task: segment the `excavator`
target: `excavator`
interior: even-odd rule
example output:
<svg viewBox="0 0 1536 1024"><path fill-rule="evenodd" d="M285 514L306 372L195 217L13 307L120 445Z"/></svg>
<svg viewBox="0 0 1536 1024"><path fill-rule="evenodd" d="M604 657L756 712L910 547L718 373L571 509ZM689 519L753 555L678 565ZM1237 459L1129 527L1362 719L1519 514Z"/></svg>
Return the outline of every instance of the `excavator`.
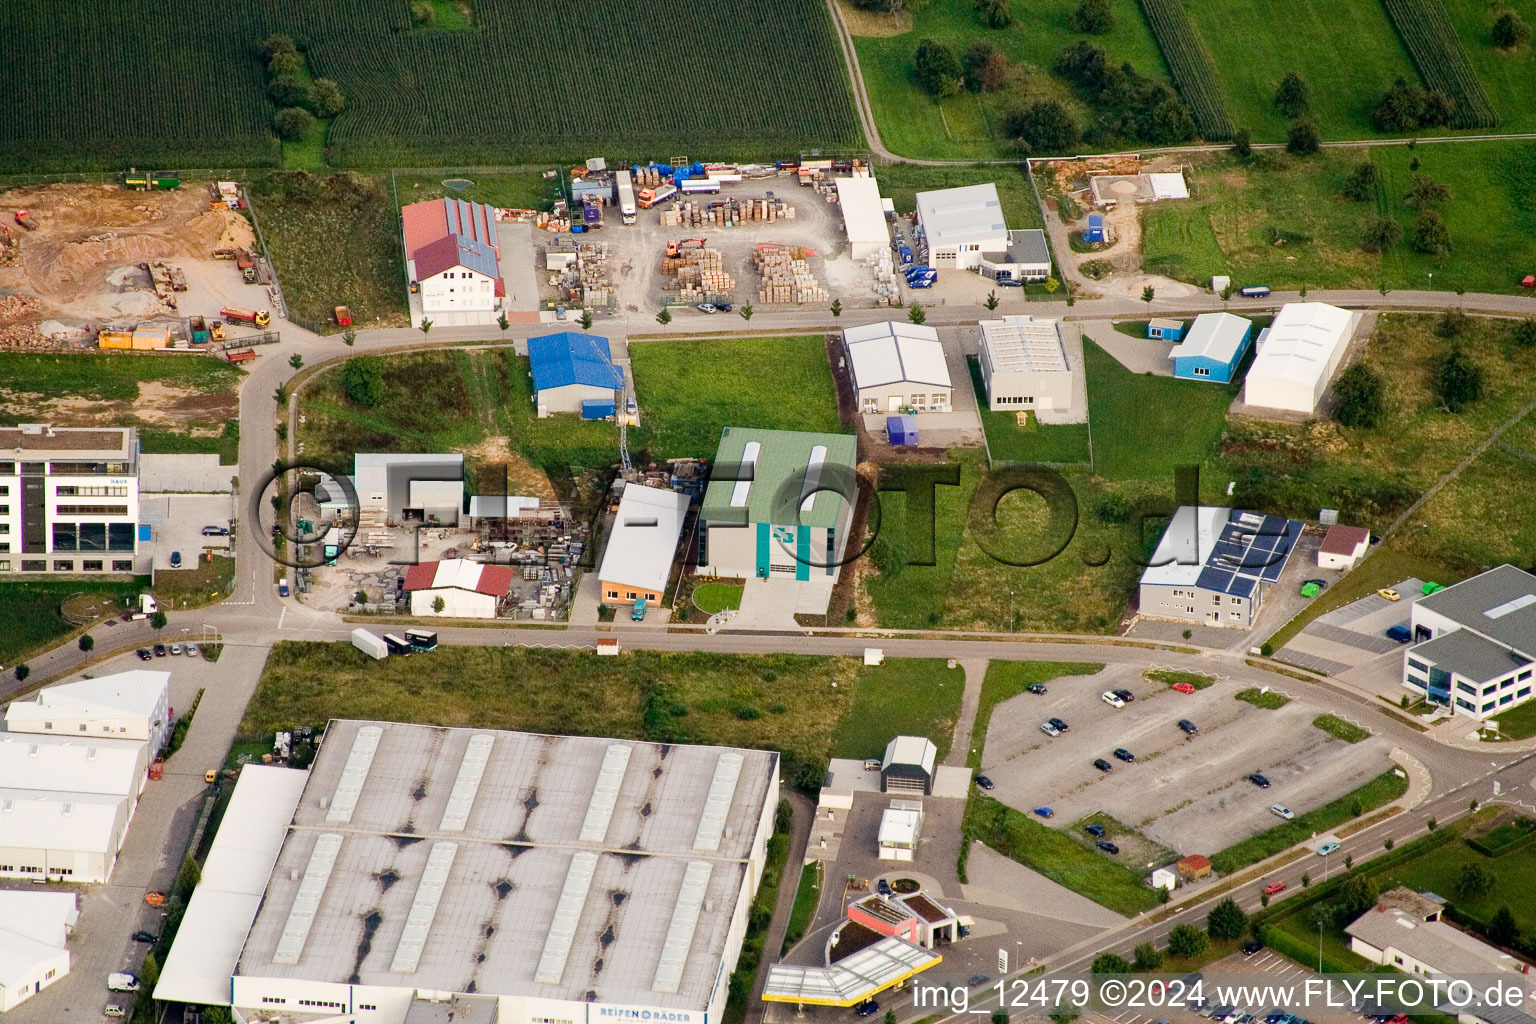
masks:
<svg viewBox="0 0 1536 1024"><path fill-rule="evenodd" d="M704 238L692 238L679 241L668 240L665 255L668 257L679 257L682 247L693 245L700 249L704 248L707 240Z"/></svg>

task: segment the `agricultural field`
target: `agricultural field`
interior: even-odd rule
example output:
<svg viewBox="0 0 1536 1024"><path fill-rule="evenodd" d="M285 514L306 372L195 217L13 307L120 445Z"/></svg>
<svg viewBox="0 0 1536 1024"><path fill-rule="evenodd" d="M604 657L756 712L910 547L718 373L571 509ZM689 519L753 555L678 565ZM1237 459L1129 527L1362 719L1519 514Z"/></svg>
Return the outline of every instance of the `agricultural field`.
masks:
<svg viewBox="0 0 1536 1024"><path fill-rule="evenodd" d="M1493 45L1489 34L1500 9L1515 10L1528 25L1536 25L1536 0L1506 0L1495 7L1482 0L1446 0L1445 6L1465 52L1500 119L1500 130L1510 132L1529 132L1536 128L1536 75L1532 74L1530 46L1510 51L1500 50Z"/></svg>
<svg viewBox="0 0 1536 1024"><path fill-rule="evenodd" d="M161 165L273 167L280 159L256 43L271 32L288 33L303 47L311 74L336 80L348 105L329 127L326 155L331 166L503 164L536 158L574 160L600 148L610 157L654 157L683 152L768 157L812 147L848 149L860 143L844 69L824 5L816 0L761 0L725 6L686 0L658 18L654 6L623 0L604 11L616 31L591 31L556 1L477 0L473 25L426 31L413 27L408 4L378 0L336 0L321 6L294 0L231 9L206 0L150 8L66 1L46 6L7 4L0 23L15 58L0 68L0 87L12 103L0 132L0 169L51 170ZM548 41L580 38L581 60L550 59ZM69 39L76 61L57 60L60 39ZM135 69L133 88L124 88L125 67Z"/></svg>
<svg viewBox="0 0 1536 1024"><path fill-rule="evenodd" d="M1274 287L1422 289L1426 287L1491 292L1518 292L1522 268L1536 265L1536 206L1522 184L1536 174L1536 143L1514 141L1327 151L1305 160L1267 152L1244 164L1225 154L1193 160L1194 198L1187 202L1157 205L1143 214L1143 266L1148 270L1203 285L1214 274L1230 273L1235 284L1262 283ZM1366 226L1384 213L1397 221L1411 239L1417 212L1406 199L1415 161L1419 171L1448 186L1452 197L1437 207L1450 233L1451 251L1443 260L1414 251L1406 239L1379 256L1360 248ZM1378 202L1354 202L1341 193L1347 176L1362 159L1378 165L1382 179ZM1502 254L1499 260L1486 259L1488 251Z"/></svg>
<svg viewBox="0 0 1536 1024"><path fill-rule="evenodd" d="M1068 20L1078 0L1048 0L1012 4L1017 24L1007 29L990 30L981 23L971 0L933 0L911 17L911 29L891 35L876 16L861 16L850 25L864 83L883 143L893 152L910 158L987 159L1005 156L997 123L1009 105L1047 98L1060 99L1086 118L1086 109L1064 82L1048 73L1062 48L1076 39L1089 38L1119 62L1129 61L1142 75L1158 79L1167 76L1163 58L1135 0L1111 0L1116 27L1107 34L1088 37L1071 29ZM917 85L912 74L917 43L928 37L949 44L958 55L975 39L991 42L1014 63L1017 81L1012 88L989 95L965 93L937 102Z"/></svg>
<svg viewBox="0 0 1536 1024"><path fill-rule="evenodd" d="M1188 104L1200 135L1209 140L1227 139L1233 135L1234 126L1223 101L1212 61L1181 0L1141 0L1143 10L1168 64L1173 81Z"/></svg>
<svg viewBox="0 0 1536 1024"><path fill-rule="evenodd" d="M1441 0L1383 0L1384 5L1428 88L1442 92L1454 102L1455 108L1450 118L1450 128L1491 130L1498 127L1499 119L1473 69Z"/></svg>

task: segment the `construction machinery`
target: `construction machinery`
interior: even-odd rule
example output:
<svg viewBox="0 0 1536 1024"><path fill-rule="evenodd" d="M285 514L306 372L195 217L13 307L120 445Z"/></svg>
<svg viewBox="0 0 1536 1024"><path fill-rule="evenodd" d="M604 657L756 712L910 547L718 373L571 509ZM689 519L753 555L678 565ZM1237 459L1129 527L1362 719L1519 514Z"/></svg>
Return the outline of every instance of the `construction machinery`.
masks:
<svg viewBox="0 0 1536 1024"><path fill-rule="evenodd" d="M122 184L127 188L140 191L151 190L172 190L180 187L180 179L179 172L169 171L163 171L151 173L131 171L123 175Z"/></svg>
<svg viewBox="0 0 1536 1024"><path fill-rule="evenodd" d="M225 326L223 322L219 320L213 320L209 322L210 340L214 342L220 342L225 340L226 336Z"/></svg>
<svg viewBox="0 0 1536 1024"><path fill-rule="evenodd" d="M37 229L37 224L26 209L18 210L14 213L14 219L16 223L28 231L32 231Z"/></svg>
<svg viewBox="0 0 1536 1024"><path fill-rule="evenodd" d="M701 237L685 239L680 241L671 240L667 241L665 256L672 258L678 257L683 247L704 249L707 240Z"/></svg>
<svg viewBox="0 0 1536 1024"><path fill-rule="evenodd" d="M221 314L226 320L237 321L259 327L264 327L269 325L271 321L271 315L269 311L263 310L255 311L226 306L221 309Z"/></svg>

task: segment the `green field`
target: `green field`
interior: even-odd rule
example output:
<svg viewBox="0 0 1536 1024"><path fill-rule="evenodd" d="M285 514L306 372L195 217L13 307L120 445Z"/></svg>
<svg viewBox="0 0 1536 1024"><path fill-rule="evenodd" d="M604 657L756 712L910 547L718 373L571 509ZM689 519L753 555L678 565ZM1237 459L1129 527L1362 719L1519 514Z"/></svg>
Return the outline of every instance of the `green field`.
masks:
<svg viewBox="0 0 1536 1024"><path fill-rule="evenodd" d="M328 159L336 166L507 164L533 158L583 159L597 149L614 157L777 155L812 147L851 148L860 142L844 71L824 5L817 0L759 0L727 6L687 0L659 17L651 5L625 0L605 8L605 20L623 30L593 31L556 0L475 0L473 28L415 29L408 4L392 0L337 0L320 6L295 0L232 8L204 0L147 9L64 0L47 6L8 4L0 15L0 27L15 58L0 66L0 91L9 98L8 116L0 127L0 168L47 169L164 165L232 167L275 166L279 156L257 43L272 31L289 34L303 47L311 74L336 80L348 104L328 133ZM687 101L634 99L686 85ZM555 51L575 46L580 59L556 58ZM131 66L135 85L124 88L123 71ZM60 40L68 40L68 59L60 59Z"/></svg>
<svg viewBox="0 0 1536 1024"><path fill-rule="evenodd" d="M757 428L841 432L837 403L824 337L820 336L632 343L629 350L644 429L655 457L713 457L724 427L749 425Z"/></svg>
<svg viewBox="0 0 1536 1024"><path fill-rule="evenodd" d="M725 610L738 608L744 589L743 585L712 582L697 586L692 593L692 600L699 609L709 616Z"/></svg>
<svg viewBox="0 0 1536 1024"><path fill-rule="evenodd" d="M1174 466L1202 464L1217 447L1234 390L1201 382L1132 373L1085 336L1084 359L1087 376L1094 470L1098 475L1112 479L1158 479L1171 487Z"/></svg>
<svg viewBox="0 0 1536 1024"><path fill-rule="evenodd" d="M1065 45L1084 36L1071 30L1067 20L1077 5L1076 0L1046 0L1012 5L1018 22L1009 29L994 30L983 27L970 0L933 0L915 13L912 30L898 35L854 38L861 71L882 140L891 151L907 157L957 159L1004 157L995 136L997 120L1010 103L1049 97L1064 99L1081 113L1083 108L1064 83L1045 73ZM1012 89L981 97L966 92L937 104L913 79L913 59L918 43L925 37L948 43L958 55L974 40L985 38L1016 63L1022 81ZM1111 0L1117 27L1108 35L1088 37L1118 62L1129 61L1144 76L1166 78L1162 57L1135 0Z"/></svg>
<svg viewBox="0 0 1536 1024"><path fill-rule="evenodd" d="M1445 6L1471 64L1500 117L1499 131L1508 132L1529 132L1536 128L1536 77L1532 73L1531 49L1527 46L1513 52L1500 51L1492 45L1490 37L1491 27L1501 9L1515 10L1528 25L1536 25L1536 3L1531 0L1502 0L1496 7L1483 0L1446 0Z"/></svg>
<svg viewBox="0 0 1536 1024"><path fill-rule="evenodd" d="M863 668L853 708L839 726L833 741L833 757L861 759L882 757L889 739L898 735L921 735L931 740L938 749L938 760L942 762L949 750L965 684L963 671L947 669L945 659L903 659L887 661L883 666Z"/></svg>
<svg viewBox="0 0 1536 1024"><path fill-rule="evenodd" d="M1192 180L1194 196L1188 203L1160 204L1144 212L1143 264L1147 269L1203 285L1215 274L1231 274L1235 285L1264 284L1274 287L1426 289L1516 292L1526 267L1536 267L1536 204L1522 184L1536 175L1536 143L1511 141L1407 147L1391 146L1363 150L1337 149L1303 159L1265 152L1243 165L1227 154L1195 159ZM1415 160L1421 172L1450 187L1451 199L1438 208L1450 232L1452 251L1444 261L1414 251L1409 243L1418 213L1405 200ZM1355 202L1342 196L1343 183L1354 166L1365 158L1378 165L1384 182L1377 202ZM1390 215L1403 227L1406 239L1382 255L1368 254L1359 247L1366 226L1380 215ZM1503 254L1499 261L1483 258L1491 250ZM1241 312L1242 300L1233 299L1234 311Z"/></svg>
<svg viewBox="0 0 1536 1024"><path fill-rule="evenodd" d="M60 606L65 599L80 593L100 594L118 606L141 591L142 581L111 581L96 579L72 578L0 583L0 605L7 610L7 628L0 638L0 665L13 666L19 658L68 634L76 628L60 616Z"/></svg>
<svg viewBox="0 0 1536 1024"><path fill-rule="evenodd" d="M1395 800L1407 791L1408 780L1388 771L1350 792L1328 803L1243 840L1209 856L1217 872L1228 874L1279 853L1313 836L1326 832ZM1359 816L1354 811L1357 800L1360 811Z"/></svg>
<svg viewBox="0 0 1536 1024"><path fill-rule="evenodd" d="M1237 128L1249 127L1257 141L1283 141L1289 121L1272 102L1280 80L1291 70L1301 74L1311 88L1312 114L1318 121L1323 138L1360 138L1376 134L1370 122L1370 109L1399 75L1417 83L1418 76L1379 0L1292 0L1280 11L1262 0L1189 0L1185 7L1214 60L1226 105Z"/></svg>
<svg viewBox="0 0 1536 1024"><path fill-rule="evenodd" d="M1487 923L1501 906L1508 906L1523 934L1529 935L1536 930L1536 904L1528 897L1536 886L1536 846L1527 845L1497 857L1488 857L1471 848L1464 839L1458 837L1434 848L1419 857L1395 865L1375 878L1379 887L1385 889L1397 884L1407 885L1417 891L1428 890L1444 895L1453 902L1458 912ZM1464 866L1475 864L1491 873L1495 879L1493 887L1487 896L1477 899L1468 899L1458 895L1456 881Z"/></svg>

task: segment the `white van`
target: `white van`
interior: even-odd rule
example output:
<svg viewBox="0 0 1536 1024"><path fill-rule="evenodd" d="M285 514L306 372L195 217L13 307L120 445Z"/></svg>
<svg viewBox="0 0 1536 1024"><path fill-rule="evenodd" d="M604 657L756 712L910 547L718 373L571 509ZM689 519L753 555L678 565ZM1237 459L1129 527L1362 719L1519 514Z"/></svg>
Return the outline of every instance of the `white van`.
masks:
<svg viewBox="0 0 1536 1024"><path fill-rule="evenodd" d="M120 972L109 973L107 984L108 989L112 991L129 992L136 992L139 988L139 979L135 974Z"/></svg>

